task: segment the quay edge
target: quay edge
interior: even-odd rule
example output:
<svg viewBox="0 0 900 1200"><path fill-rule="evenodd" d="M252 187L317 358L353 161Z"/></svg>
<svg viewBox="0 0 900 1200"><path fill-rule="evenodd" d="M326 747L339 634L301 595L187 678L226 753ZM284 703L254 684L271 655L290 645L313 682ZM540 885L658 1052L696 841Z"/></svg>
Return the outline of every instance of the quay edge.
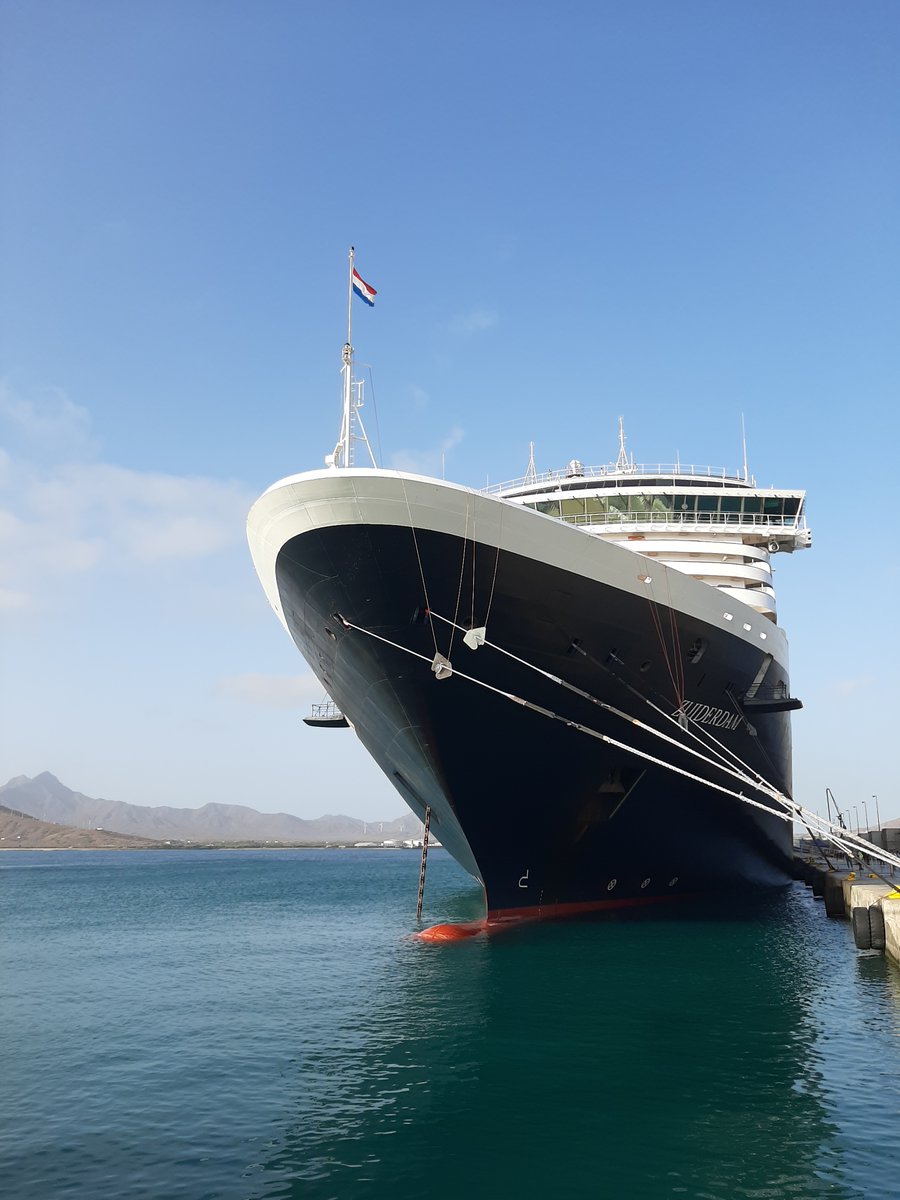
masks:
<svg viewBox="0 0 900 1200"><path fill-rule="evenodd" d="M852 921L854 910L878 908L883 916L884 928L884 955L900 969L900 877L887 882L874 875L849 870L833 871L825 863L797 858L796 873L823 901L827 915Z"/></svg>

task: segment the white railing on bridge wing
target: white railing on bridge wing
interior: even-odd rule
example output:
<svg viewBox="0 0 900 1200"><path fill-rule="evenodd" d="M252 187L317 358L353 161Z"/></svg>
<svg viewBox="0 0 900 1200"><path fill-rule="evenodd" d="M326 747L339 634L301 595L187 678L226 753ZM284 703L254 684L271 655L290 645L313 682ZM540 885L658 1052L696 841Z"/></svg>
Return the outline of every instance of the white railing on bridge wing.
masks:
<svg viewBox="0 0 900 1200"><path fill-rule="evenodd" d="M616 478L626 481L631 477L653 476L665 479L667 484L670 480L677 485L678 478L702 478L744 483L755 487L754 481L745 479L742 473L729 472L724 468L686 464L642 464L630 466L625 470L619 469L613 463L600 466L581 467L574 472L567 469L538 473L532 476L525 476L502 483L486 486L482 491L488 494L493 494L507 489L555 484L582 478L593 479Z"/></svg>
<svg viewBox="0 0 900 1200"><path fill-rule="evenodd" d="M737 532L757 531L761 528L771 532L781 529L795 530L806 527L806 516L785 516L765 514L700 513L626 511L601 514L573 514L560 516L555 513L545 514L568 523L579 525L616 526L651 526L655 529L674 529L683 530L686 526L693 527L725 526Z"/></svg>

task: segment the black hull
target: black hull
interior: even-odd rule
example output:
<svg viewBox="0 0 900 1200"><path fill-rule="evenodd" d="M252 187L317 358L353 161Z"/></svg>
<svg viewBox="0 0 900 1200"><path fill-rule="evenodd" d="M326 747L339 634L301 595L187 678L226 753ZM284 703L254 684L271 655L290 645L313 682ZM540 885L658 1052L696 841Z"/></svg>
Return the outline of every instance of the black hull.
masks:
<svg viewBox="0 0 900 1200"><path fill-rule="evenodd" d="M488 915L554 916L611 905L636 904L745 886L785 884L791 877L791 824L636 754L636 750L727 788L742 790L724 771L669 744L537 672L534 666L684 741L678 728L650 708L649 700L671 715L682 700L708 708L709 727L691 726L722 743L775 786L790 795L790 732L787 712L761 713L747 720L739 703L766 663L765 647L651 598L467 537L361 522L320 527L287 539L274 563L283 617L293 639L378 764L420 818L430 805L433 835L484 885ZM486 624L489 644L469 650L460 633L440 617L467 628ZM439 680L430 667L436 650L452 661L454 674ZM770 674L787 684L783 665L771 664Z"/></svg>

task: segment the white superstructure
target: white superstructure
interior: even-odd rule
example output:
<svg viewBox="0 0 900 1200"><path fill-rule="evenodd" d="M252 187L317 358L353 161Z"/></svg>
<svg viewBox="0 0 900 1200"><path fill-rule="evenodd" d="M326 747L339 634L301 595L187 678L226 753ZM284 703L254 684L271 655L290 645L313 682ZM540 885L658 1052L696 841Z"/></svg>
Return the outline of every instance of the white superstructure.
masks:
<svg viewBox="0 0 900 1200"><path fill-rule="evenodd" d="M758 488L749 473L731 474L708 467L679 464L636 465L625 453L621 421L617 462L598 467L587 467L573 459L564 470L537 474L532 459L525 477L485 489L490 493L574 525L586 533L660 561L718 589L775 622L776 606L771 560L773 554L808 547L812 543L804 511L805 491Z"/></svg>

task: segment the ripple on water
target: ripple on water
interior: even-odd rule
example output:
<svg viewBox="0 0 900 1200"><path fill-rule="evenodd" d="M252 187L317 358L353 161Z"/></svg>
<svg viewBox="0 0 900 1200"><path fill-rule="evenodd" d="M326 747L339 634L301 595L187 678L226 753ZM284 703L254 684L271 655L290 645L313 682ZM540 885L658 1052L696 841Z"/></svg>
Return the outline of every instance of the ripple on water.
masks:
<svg viewBox="0 0 900 1200"><path fill-rule="evenodd" d="M423 945L412 938L418 857L401 852L279 852L21 856L4 873L3 979L6 986L2 1084L10 1117L3 1135L1 1172L16 1200L53 1196L234 1198L580 1196L754 1198L882 1197L900 1170L895 1099L900 1070L900 988L890 963L856 952L846 923L828 921L801 886L774 897L764 907L713 915L706 909L518 929L447 945ZM428 921L477 919L481 897L447 856L438 851L429 859Z"/></svg>

